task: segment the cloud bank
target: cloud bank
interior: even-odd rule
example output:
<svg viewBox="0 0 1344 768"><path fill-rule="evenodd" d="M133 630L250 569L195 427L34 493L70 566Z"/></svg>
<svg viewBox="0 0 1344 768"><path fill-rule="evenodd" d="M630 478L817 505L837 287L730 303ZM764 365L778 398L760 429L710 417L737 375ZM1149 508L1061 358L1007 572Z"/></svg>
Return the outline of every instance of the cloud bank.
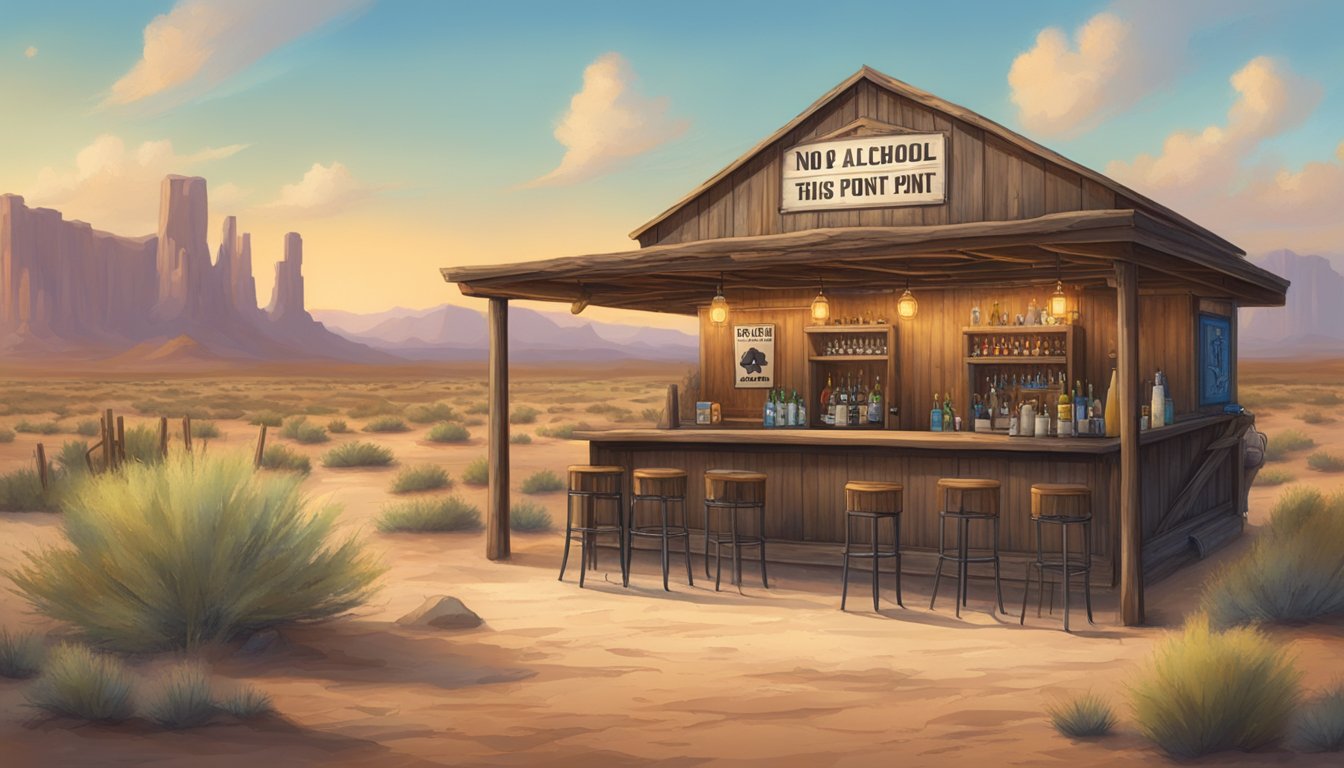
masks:
<svg viewBox="0 0 1344 768"><path fill-rule="evenodd" d="M327 165L316 163L306 172L300 181L282 186L278 198L267 207L301 211L313 216L331 215L346 209L355 203L372 195L377 189L358 180L345 165L338 161Z"/></svg>
<svg viewBox="0 0 1344 768"><path fill-rule="evenodd" d="M569 108L554 130L555 139L567 149L558 167L546 174L527 183L526 187L556 186L578 183L610 171L629 159L649 151L682 135L688 127L688 121L669 118L667 98L647 98L634 89L635 75L625 58L613 52L599 57L584 70L582 89L572 97Z"/></svg>

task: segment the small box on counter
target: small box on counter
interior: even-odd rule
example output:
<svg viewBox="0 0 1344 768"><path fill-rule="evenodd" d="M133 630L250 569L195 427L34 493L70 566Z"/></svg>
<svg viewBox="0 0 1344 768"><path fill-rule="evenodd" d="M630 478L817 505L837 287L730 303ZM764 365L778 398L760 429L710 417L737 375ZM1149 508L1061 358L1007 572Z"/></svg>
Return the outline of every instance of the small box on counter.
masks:
<svg viewBox="0 0 1344 768"><path fill-rule="evenodd" d="M698 401L696 404L696 425L708 425L720 423L722 421L721 408L719 403L715 402Z"/></svg>

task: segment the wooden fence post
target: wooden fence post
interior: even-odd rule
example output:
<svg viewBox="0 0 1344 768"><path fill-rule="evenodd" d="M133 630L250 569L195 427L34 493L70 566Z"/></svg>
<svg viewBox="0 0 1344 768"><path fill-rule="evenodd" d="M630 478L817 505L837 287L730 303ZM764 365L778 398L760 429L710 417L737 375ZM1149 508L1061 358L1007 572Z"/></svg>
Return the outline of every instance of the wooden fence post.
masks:
<svg viewBox="0 0 1344 768"><path fill-rule="evenodd" d="M263 461L267 432L267 426L263 422L260 427L254 458L254 468L261 468Z"/></svg>
<svg viewBox="0 0 1344 768"><path fill-rule="evenodd" d="M102 420L102 467L105 472L114 469L115 456L114 454L115 426L112 409L107 409Z"/></svg>
<svg viewBox="0 0 1344 768"><path fill-rule="evenodd" d="M43 443L40 442L36 444L36 452L37 470L40 483L45 494L49 489L49 483L47 459Z"/></svg>
<svg viewBox="0 0 1344 768"><path fill-rule="evenodd" d="M124 417L116 416L117 438L117 460L118 466L124 464L126 459L125 442L125 434Z"/></svg>
<svg viewBox="0 0 1344 768"><path fill-rule="evenodd" d="M192 452L191 421L191 417L188 415L183 417L182 421L183 439L185 448L187 452Z"/></svg>
<svg viewBox="0 0 1344 768"><path fill-rule="evenodd" d="M160 417L159 434L159 447L161 455L166 458L168 454L169 435L168 422L167 417Z"/></svg>

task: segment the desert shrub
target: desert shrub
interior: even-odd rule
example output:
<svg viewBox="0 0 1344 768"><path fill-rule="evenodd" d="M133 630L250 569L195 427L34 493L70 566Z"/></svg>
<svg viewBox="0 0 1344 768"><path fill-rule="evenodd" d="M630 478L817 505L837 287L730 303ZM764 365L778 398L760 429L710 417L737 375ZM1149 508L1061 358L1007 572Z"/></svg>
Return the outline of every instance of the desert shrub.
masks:
<svg viewBox="0 0 1344 768"><path fill-rule="evenodd" d="M460 423L450 422L442 422L432 427L427 436L430 441L440 443L465 442L471 437L467 428Z"/></svg>
<svg viewBox="0 0 1344 768"><path fill-rule="evenodd" d="M453 421L460 417L450 405L440 402L431 404L423 404L410 406L405 413L406 419L414 423L423 424L445 421Z"/></svg>
<svg viewBox="0 0 1344 768"><path fill-rule="evenodd" d="M1261 486L1276 486L1291 482L1294 478L1293 474L1285 470L1277 469L1265 469L1257 473L1253 484Z"/></svg>
<svg viewBox="0 0 1344 768"><path fill-rule="evenodd" d="M1188 758L1230 749L1250 751L1284 738L1299 700L1299 676L1282 647L1255 629L1243 627L1220 632L1211 629L1207 617L1200 615L1188 621L1182 633L1160 644L1150 665L1142 673L1131 692L1135 718L1144 734L1173 756Z"/></svg>
<svg viewBox="0 0 1344 768"><path fill-rule="evenodd" d="M66 474L75 475L88 474L88 462L86 458L88 449L88 443L81 440L65 441L54 457L54 461L57 467Z"/></svg>
<svg viewBox="0 0 1344 768"><path fill-rule="evenodd" d="M20 433L37 434L48 435L57 434L62 431L60 425L55 421L38 422L30 421L25 419L18 422L13 429Z"/></svg>
<svg viewBox="0 0 1344 768"><path fill-rule="evenodd" d="M1336 406L1344 403L1344 399L1334 392L1327 391L1314 394L1307 397L1306 402L1313 405L1326 406Z"/></svg>
<svg viewBox="0 0 1344 768"><path fill-rule="evenodd" d="M426 464L407 467L402 470L395 479L391 489L393 493L406 493L433 490L451 487L452 481L447 472L439 466Z"/></svg>
<svg viewBox="0 0 1344 768"><path fill-rule="evenodd" d="M65 532L69 547L43 549L9 574L21 595L44 615L75 625L93 642L128 651L194 647L274 625L326 619L363 603L382 569L370 560L357 540L332 541L337 509L315 511L293 475L256 474L244 456L198 457L179 452L158 466L129 465L121 472L96 476L74 488L65 502Z"/></svg>
<svg viewBox="0 0 1344 768"><path fill-rule="evenodd" d="M78 422L75 429L76 434L87 437L98 436L101 432L101 424L98 420L92 419L86 419Z"/></svg>
<svg viewBox="0 0 1344 768"><path fill-rule="evenodd" d="M14 440L16 435L15 431L6 427L0 427L0 444L7 443L12 443Z"/></svg>
<svg viewBox="0 0 1344 768"><path fill-rule="evenodd" d="M319 404L310 404L303 409L305 414L317 416L330 415L337 412L336 407Z"/></svg>
<svg viewBox="0 0 1344 768"><path fill-rule="evenodd" d="M114 657L96 653L85 647L71 644L61 644L49 654L41 675L26 695L31 705L52 715L92 721L118 721L128 719L134 712L131 676L122 663Z"/></svg>
<svg viewBox="0 0 1344 768"><path fill-rule="evenodd" d="M206 418L220 420L228 420L241 419L246 414L241 408L225 408L214 408L209 410Z"/></svg>
<svg viewBox="0 0 1344 768"><path fill-rule="evenodd" d="M663 417L664 409L651 407L649 408L644 408L641 413L641 420L655 424L661 423Z"/></svg>
<svg viewBox="0 0 1344 768"><path fill-rule="evenodd" d="M215 423L207 421L192 421L190 427L190 432L193 439L215 439L221 437L221 432Z"/></svg>
<svg viewBox="0 0 1344 768"><path fill-rule="evenodd" d="M1293 741L1295 748L1305 752L1338 752L1344 749L1344 685L1337 684L1322 696L1303 707L1299 714Z"/></svg>
<svg viewBox="0 0 1344 768"><path fill-rule="evenodd" d="M540 436L566 440L573 439L573 435L577 431L590 430L591 426L585 422L563 424L552 427L538 427L535 431Z"/></svg>
<svg viewBox="0 0 1344 768"><path fill-rule="evenodd" d="M333 419L328 423L327 428L328 431L334 434L341 434L351 432L345 420L341 419Z"/></svg>
<svg viewBox="0 0 1344 768"><path fill-rule="evenodd" d="M307 474L311 472L311 462L308 457L301 454L284 445L272 445L264 448L261 466L265 469L283 470Z"/></svg>
<svg viewBox="0 0 1344 768"><path fill-rule="evenodd" d="M11 634L7 629L0 629L0 677L15 679L31 677L40 671L45 655L45 648L40 638L32 633Z"/></svg>
<svg viewBox="0 0 1344 768"><path fill-rule="evenodd" d="M462 479L465 484L476 486L483 486L488 484L489 464L487 459L483 457L474 460L466 466L462 473Z"/></svg>
<svg viewBox="0 0 1344 768"><path fill-rule="evenodd" d="M510 424L530 424L535 423L540 412L538 409L530 406L519 406L512 411L509 418Z"/></svg>
<svg viewBox="0 0 1344 768"><path fill-rule="evenodd" d="M283 414L277 412L272 410L265 410L254 413L249 421L251 425L263 425L274 428L282 425L284 418Z"/></svg>
<svg viewBox="0 0 1344 768"><path fill-rule="evenodd" d="M159 464L163 459L160 443L160 437L157 430L147 425L141 425L126 430L124 434L126 461L144 464Z"/></svg>
<svg viewBox="0 0 1344 768"><path fill-rule="evenodd" d="M362 403L349 409L346 414L351 418L362 419L380 416L399 416L403 411L403 407L385 399Z"/></svg>
<svg viewBox="0 0 1344 768"><path fill-rule="evenodd" d="M510 506L510 526L511 530L522 532L537 532L546 531L551 528L552 522L550 515L542 506L533 502L523 501Z"/></svg>
<svg viewBox="0 0 1344 768"><path fill-rule="evenodd" d="M176 665L164 673L155 692L146 705L145 711L150 720L164 728L175 729L198 727L207 723L216 713L212 686L206 670L198 664L189 662Z"/></svg>
<svg viewBox="0 0 1344 768"><path fill-rule="evenodd" d="M1264 621L1300 621L1344 614L1344 492L1327 499L1314 489L1292 487L1283 493L1273 512L1268 530L1252 544L1249 552L1240 559L1223 567L1211 579L1205 589L1203 605L1215 627L1222 627Z"/></svg>
<svg viewBox="0 0 1344 768"><path fill-rule="evenodd" d="M240 719L252 719L272 715L275 711L271 697L251 686L243 685L231 693L220 698L216 703L217 708L221 711Z"/></svg>
<svg viewBox="0 0 1344 768"><path fill-rule="evenodd" d="M374 467L390 465L394 459L392 452L387 448L376 444L356 441L335 447L324 455L322 459L323 465L330 468Z"/></svg>
<svg viewBox="0 0 1344 768"><path fill-rule="evenodd" d="M281 431L281 437L293 440L302 444L315 444L329 441L326 429L318 425L309 423L306 417L300 416L287 420Z"/></svg>
<svg viewBox="0 0 1344 768"><path fill-rule="evenodd" d="M481 514L478 508L455 496L428 499L419 499L385 507L377 521L378 529L384 533L403 532L437 532L472 531L481 529Z"/></svg>
<svg viewBox="0 0 1344 768"><path fill-rule="evenodd" d="M489 411L489 403L477 402L471 404L466 407L465 412L472 415L488 415Z"/></svg>
<svg viewBox="0 0 1344 768"><path fill-rule="evenodd" d="M1314 440L1297 430L1287 430L1277 435L1269 437L1266 452L1266 458L1270 460L1283 460L1291 453L1313 447L1315 444Z"/></svg>
<svg viewBox="0 0 1344 768"><path fill-rule="evenodd" d="M466 417L461 420L462 426L473 427L481 426L485 423L483 418L478 417Z"/></svg>
<svg viewBox="0 0 1344 768"><path fill-rule="evenodd" d="M1074 738L1087 738L1104 736L1110 733L1116 722L1116 717L1110 703L1102 697L1093 693L1086 693L1047 706L1047 714L1056 730L1066 736Z"/></svg>
<svg viewBox="0 0 1344 768"><path fill-rule="evenodd" d="M509 443L516 445L525 445L533 443L532 438L529 434L523 433L514 433L510 435Z"/></svg>
<svg viewBox="0 0 1344 768"><path fill-rule="evenodd" d="M54 511L58 509L59 502L55 487L52 491L44 492L37 472L33 469L20 469L0 476L0 512L31 512Z"/></svg>
<svg viewBox="0 0 1344 768"><path fill-rule="evenodd" d="M1316 410L1309 410L1299 415L1299 418L1305 423L1311 425L1319 425L1333 423L1335 419Z"/></svg>
<svg viewBox="0 0 1344 768"><path fill-rule="evenodd" d="M565 489L565 481L554 472L550 470L541 470L524 479L520 489L525 493L533 494L553 492Z"/></svg>
<svg viewBox="0 0 1344 768"><path fill-rule="evenodd" d="M1308 467L1313 470L1323 472L1337 472L1344 471L1344 458L1335 455L1324 451L1316 451L1309 456L1307 460Z"/></svg>
<svg viewBox="0 0 1344 768"><path fill-rule="evenodd" d="M395 433L408 431L410 429L401 418L389 415L375 418L365 424L362 431L374 433Z"/></svg>

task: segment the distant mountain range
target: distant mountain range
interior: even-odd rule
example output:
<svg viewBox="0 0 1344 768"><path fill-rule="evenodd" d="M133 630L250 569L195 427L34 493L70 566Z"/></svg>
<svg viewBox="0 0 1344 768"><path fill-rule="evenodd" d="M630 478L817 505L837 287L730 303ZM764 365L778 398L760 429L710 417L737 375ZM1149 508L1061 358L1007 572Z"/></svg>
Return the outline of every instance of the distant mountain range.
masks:
<svg viewBox="0 0 1344 768"><path fill-rule="evenodd" d="M1268 358L1344 358L1344 276L1336 271L1329 260L1319 255L1300 255L1288 250L1277 250L1250 261L1290 280L1286 306L1281 308L1250 308L1241 310L1238 329L1240 354L1247 357Z"/></svg>
<svg viewBox="0 0 1344 768"><path fill-rule="evenodd" d="M589 321L566 314L541 312L514 306L509 311L510 359L516 362L605 361L628 359L692 363L698 356L698 339L693 335L674 330ZM360 314L337 310L312 310L313 317L331 331L351 341L406 360L429 362L455 362L485 359L488 349L488 334L484 312L449 304L430 309L420 310L397 308L373 314Z"/></svg>

